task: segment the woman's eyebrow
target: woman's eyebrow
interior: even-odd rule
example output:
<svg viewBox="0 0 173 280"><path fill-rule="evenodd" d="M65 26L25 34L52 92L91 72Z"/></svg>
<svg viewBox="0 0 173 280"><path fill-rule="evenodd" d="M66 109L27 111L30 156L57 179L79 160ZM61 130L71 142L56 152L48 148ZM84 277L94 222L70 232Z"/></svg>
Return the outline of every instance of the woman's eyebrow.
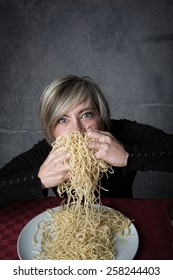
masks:
<svg viewBox="0 0 173 280"><path fill-rule="evenodd" d="M87 107L82 109L77 113L80 114L81 114L86 111L92 111L90 110L94 111L96 110L92 107ZM61 118L64 117L69 117L68 113L66 113L62 115Z"/></svg>
<svg viewBox="0 0 173 280"><path fill-rule="evenodd" d="M93 112L94 108L92 107L86 107L88 108L81 109L79 112L79 114L83 113L83 112L92 110Z"/></svg>
<svg viewBox="0 0 173 280"><path fill-rule="evenodd" d="M66 114L63 114L60 118L66 117L70 117Z"/></svg>

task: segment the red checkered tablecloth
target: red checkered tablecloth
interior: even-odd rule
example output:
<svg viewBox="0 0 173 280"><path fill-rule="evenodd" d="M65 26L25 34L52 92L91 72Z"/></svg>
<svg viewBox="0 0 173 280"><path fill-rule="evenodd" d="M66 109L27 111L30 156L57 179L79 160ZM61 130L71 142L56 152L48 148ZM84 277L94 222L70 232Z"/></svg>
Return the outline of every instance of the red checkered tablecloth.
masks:
<svg viewBox="0 0 173 280"><path fill-rule="evenodd" d="M13 260L20 259L18 258L17 249L17 240L20 233L24 226L33 218L44 211L48 208L56 207L57 206L61 203L60 199L55 198L53 201L48 199L44 199L33 201L18 203L0 210L0 259L9 260L7 259Z"/></svg>

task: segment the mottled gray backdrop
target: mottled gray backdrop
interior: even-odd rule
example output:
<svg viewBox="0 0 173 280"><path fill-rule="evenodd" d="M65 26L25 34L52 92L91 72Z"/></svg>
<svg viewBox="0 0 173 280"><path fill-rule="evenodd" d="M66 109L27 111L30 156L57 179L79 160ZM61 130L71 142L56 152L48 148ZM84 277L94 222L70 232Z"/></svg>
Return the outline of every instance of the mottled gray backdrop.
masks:
<svg viewBox="0 0 173 280"><path fill-rule="evenodd" d="M113 118L125 118L159 127L169 133L173 133L173 4L172 0L41 0L0 0L0 137L0 168L13 157L28 149L36 142L43 137L40 127L38 113L39 99L45 86L54 79L68 74L85 75L93 77L103 89L108 99ZM173 197L173 174L153 172L139 172L134 185L134 197Z"/></svg>

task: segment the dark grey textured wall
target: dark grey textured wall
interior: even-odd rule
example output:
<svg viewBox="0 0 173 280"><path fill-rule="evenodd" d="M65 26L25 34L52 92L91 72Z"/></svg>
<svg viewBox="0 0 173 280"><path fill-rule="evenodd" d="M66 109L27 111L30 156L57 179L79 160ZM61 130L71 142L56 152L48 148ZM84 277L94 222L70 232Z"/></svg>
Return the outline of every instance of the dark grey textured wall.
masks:
<svg viewBox="0 0 173 280"><path fill-rule="evenodd" d="M173 1L164 0L65 0L0 0L0 78L1 82L0 99L0 166L2 166L13 157L28 149L38 140L42 138L38 115L39 98L45 86L54 79L67 74L88 75L98 81L105 92L111 107L112 117L117 118L126 118L158 127L169 133L173 133L173 59L172 55L173 49ZM173 197L173 174L146 172L145 175L140 171L134 185L134 195L138 197Z"/></svg>

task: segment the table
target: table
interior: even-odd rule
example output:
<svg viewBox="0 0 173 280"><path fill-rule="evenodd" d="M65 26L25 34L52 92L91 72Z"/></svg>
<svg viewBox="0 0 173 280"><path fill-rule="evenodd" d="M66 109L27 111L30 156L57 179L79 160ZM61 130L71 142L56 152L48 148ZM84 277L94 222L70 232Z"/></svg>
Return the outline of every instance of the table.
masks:
<svg viewBox="0 0 173 280"><path fill-rule="evenodd" d="M173 227L171 227L171 221L167 211L167 207L173 205L173 200L155 199L133 199L103 198L101 202L105 205L120 211L134 221L133 222L139 234L139 247L136 255L134 259L139 260L173 260ZM19 259L17 254L16 245L19 234L24 226L33 218L48 208L52 208L61 205L61 199L56 197L49 197L47 198L37 199L23 202L19 202L0 210L0 260L15 260Z"/></svg>

